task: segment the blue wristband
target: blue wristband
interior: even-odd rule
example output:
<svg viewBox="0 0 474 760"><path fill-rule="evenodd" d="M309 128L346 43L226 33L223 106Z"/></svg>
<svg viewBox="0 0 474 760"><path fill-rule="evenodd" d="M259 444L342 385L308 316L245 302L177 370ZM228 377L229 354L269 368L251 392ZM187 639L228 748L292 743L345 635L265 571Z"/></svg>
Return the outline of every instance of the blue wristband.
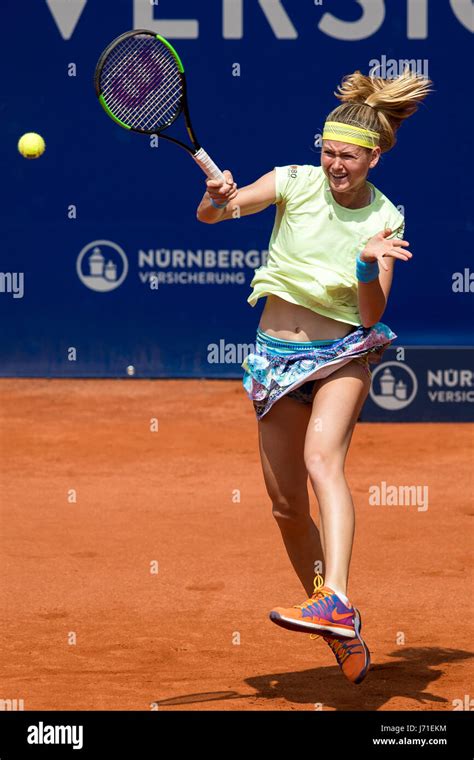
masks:
<svg viewBox="0 0 474 760"><path fill-rule="evenodd" d="M225 208L228 204L228 202L225 203L221 205L215 203L215 201L211 198L210 197L210 201L213 207L220 209Z"/></svg>
<svg viewBox="0 0 474 760"><path fill-rule="evenodd" d="M379 274L379 267L377 259L373 262L366 262L359 260L360 253L356 259L356 276L358 281L366 283L370 282L378 278Z"/></svg>

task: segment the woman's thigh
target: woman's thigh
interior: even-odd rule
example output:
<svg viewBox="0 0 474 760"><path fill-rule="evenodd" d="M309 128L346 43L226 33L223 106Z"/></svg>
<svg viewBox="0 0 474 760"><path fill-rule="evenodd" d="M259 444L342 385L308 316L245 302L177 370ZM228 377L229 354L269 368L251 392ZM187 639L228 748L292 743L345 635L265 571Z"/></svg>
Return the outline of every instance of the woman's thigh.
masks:
<svg viewBox="0 0 474 760"><path fill-rule="evenodd" d="M291 511L295 510L309 512L309 501L307 485L308 474L305 466L304 455L305 437L312 409L311 405L301 403L293 399L282 397L259 422L259 447L262 466L267 491L276 509Z"/></svg>
<svg viewBox="0 0 474 760"><path fill-rule="evenodd" d="M361 362L351 361L326 378L316 381L315 394L305 440L304 453L305 465L310 476L322 468L343 466L355 425L370 388L370 377Z"/></svg>

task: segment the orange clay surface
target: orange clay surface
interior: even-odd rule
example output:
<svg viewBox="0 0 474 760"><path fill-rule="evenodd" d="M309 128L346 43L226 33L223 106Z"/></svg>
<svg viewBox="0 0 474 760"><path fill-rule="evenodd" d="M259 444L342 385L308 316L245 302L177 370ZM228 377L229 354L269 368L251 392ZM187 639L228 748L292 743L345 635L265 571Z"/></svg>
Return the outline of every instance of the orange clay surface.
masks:
<svg viewBox="0 0 474 760"><path fill-rule="evenodd" d="M151 710L239 710L450 710L471 693L472 587L468 554L472 539L472 426L465 424L357 424L346 466L356 508L356 532L348 597L361 609L364 635L372 653L373 667L361 686L350 685L342 675L328 646L320 639L278 628L267 617L271 607L297 604L307 598L287 558L263 483L258 454L256 419L240 381L172 380L89 380L1 379L1 699L23 699L25 710ZM384 481L389 485L428 486L429 509L420 512L416 506L371 506L367 489ZM318 520L317 502L312 496L312 511ZM159 431L150 431L156 417Z"/></svg>

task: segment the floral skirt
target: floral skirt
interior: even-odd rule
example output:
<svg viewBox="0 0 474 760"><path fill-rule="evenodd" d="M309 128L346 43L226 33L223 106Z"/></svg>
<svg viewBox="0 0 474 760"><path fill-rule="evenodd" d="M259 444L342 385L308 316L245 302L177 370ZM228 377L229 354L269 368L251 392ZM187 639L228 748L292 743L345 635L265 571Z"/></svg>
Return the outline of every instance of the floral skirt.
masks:
<svg viewBox="0 0 474 760"><path fill-rule="evenodd" d="M254 406L257 419L261 419L281 397L287 395L305 403L312 403L314 382L328 376L336 370L353 360L360 361L371 375L368 363L378 363L386 349L397 337L388 326L379 322L369 328L357 326L347 335L340 339L305 342L293 342L273 337L257 328L255 352L247 355L241 365L244 370L243 386Z"/></svg>

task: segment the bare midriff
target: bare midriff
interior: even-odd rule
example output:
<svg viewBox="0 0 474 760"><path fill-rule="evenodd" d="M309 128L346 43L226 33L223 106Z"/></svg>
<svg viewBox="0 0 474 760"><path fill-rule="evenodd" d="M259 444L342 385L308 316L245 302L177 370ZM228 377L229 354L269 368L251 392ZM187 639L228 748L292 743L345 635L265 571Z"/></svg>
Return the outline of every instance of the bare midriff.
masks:
<svg viewBox="0 0 474 760"><path fill-rule="evenodd" d="M310 309L288 302L273 294L269 294L266 298L265 306L260 319L259 328L263 331L274 337L297 342L302 341L329 340L344 337L355 329L353 325L329 318L318 314Z"/></svg>

